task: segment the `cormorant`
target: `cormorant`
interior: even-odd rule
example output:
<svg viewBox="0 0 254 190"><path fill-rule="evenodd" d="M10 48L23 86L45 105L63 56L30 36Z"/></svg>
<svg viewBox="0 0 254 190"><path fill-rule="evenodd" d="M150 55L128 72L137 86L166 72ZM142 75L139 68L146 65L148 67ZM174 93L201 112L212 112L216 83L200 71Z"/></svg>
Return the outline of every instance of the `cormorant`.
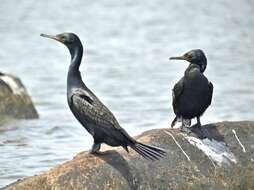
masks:
<svg viewBox="0 0 254 190"><path fill-rule="evenodd" d="M178 120L182 122L181 130L188 132L191 132L187 127L191 127L191 119L197 117L197 123L192 127L197 127L201 129L201 125L200 118L201 116L209 106L211 104L213 91L213 85L203 74L206 68L207 64L207 60L205 55L203 51L199 49L195 49L186 53L182 56L176 57L170 57L170 60L185 60L191 63L185 71L184 75L175 85L173 89L173 106L174 112L176 116L172 122L171 127L173 127Z"/></svg>
<svg viewBox="0 0 254 190"><path fill-rule="evenodd" d="M79 70L83 53L83 47L81 42L79 38L76 34L72 33L63 33L55 36L45 34L41 34L41 36L53 39L62 43L68 48L71 55L71 63L69 67L67 79L67 99L69 107L76 118L93 137L94 143L90 152L90 153L94 154L99 152L100 147L101 143L105 143L111 146L122 146L128 153L128 146L129 146L145 158L153 160L158 159L166 154L165 150L157 147L148 145L138 142L134 139L121 127L116 119L109 109L107 108L83 82Z"/></svg>

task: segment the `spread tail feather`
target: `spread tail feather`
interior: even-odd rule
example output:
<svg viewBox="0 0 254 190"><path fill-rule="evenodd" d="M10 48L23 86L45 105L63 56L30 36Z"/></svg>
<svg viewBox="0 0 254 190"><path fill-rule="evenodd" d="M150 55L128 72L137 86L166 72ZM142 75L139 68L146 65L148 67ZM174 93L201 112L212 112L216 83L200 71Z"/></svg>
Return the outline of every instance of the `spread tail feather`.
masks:
<svg viewBox="0 0 254 190"><path fill-rule="evenodd" d="M131 146L132 150L133 149L142 156L146 159L149 159L153 161L155 160L159 160L161 158L165 156L166 152L166 151L160 148L153 146L144 144L139 142L134 142L136 143Z"/></svg>

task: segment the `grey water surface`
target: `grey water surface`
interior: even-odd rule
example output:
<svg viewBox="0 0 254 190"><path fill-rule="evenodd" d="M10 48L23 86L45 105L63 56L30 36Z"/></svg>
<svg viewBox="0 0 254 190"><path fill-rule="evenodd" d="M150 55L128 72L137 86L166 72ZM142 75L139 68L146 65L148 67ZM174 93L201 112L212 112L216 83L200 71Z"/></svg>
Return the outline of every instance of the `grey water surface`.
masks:
<svg viewBox="0 0 254 190"><path fill-rule="evenodd" d="M39 33L46 33L55 34L63 32L74 32L79 35L84 45L85 55L80 69L85 82L112 111L118 119L122 126L132 135L136 135L148 129L168 127L174 116L171 104L171 90L173 86L183 74L188 63L181 61L168 61L169 56L180 55L192 48L201 48L206 52L208 60L207 75L214 85L214 96L212 104L201 120L203 124L225 120L253 120L254 90L254 4L252 0L220 1L180 0L176 1L154 0L121 1L107 0L94 1L90 0L46 0L42 1L30 0L25 1L11 0L2 0L0 4L0 71L14 74L20 77L31 95L40 115L40 119L28 121L13 121L0 126L0 187L23 177L39 174L54 166L72 158L77 152L89 149L92 144L92 139L89 135L74 118L67 107L66 96L66 77L70 56L68 50L63 45L52 40L41 38Z"/></svg>

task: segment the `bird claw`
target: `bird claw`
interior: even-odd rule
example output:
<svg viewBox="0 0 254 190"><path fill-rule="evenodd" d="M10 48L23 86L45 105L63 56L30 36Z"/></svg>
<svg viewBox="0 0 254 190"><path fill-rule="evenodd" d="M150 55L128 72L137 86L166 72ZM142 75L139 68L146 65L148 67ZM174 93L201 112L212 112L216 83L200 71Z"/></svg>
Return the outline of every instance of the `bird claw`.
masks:
<svg viewBox="0 0 254 190"><path fill-rule="evenodd" d="M91 149L90 151L89 149L89 154L100 154L100 152L99 151L95 151Z"/></svg>

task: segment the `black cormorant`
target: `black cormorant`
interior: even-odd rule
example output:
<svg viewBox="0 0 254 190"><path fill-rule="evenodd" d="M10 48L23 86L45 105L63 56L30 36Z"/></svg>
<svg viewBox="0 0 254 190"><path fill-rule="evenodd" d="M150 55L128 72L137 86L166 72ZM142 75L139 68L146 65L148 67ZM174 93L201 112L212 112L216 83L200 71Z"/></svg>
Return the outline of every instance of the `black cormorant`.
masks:
<svg viewBox="0 0 254 190"><path fill-rule="evenodd" d="M205 111L211 103L212 99L213 89L213 85L203 74L206 68L207 64L207 60L205 55L203 51L199 49L195 49L186 53L182 56L176 57L172 57L169 59L185 60L191 63L185 71L184 75L175 85L173 89L173 106L174 112L176 116L172 122L171 127L173 127L177 121L181 121L182 123L181 129L190 132L190 130L186 127L190 127L191 123L191 119L197 117L197 124L193 126L201 128L201 124L200 119L201 116Z"/></svg>
<svg viewBox="0 0 254 190"><path fill-rule="evenodd" d="M87 87L82 80L79 70L83 53L83 47L81 42L78 36L72 33L63 33L55 36L43 34L41 36L53 39L58 41L66 45L70 52L71 56L71 63L69 67L67 79L67 96L68 104L72 112L76 118L86 129L94 138L94 143L90 152L91 153L98 153L100 148L101 143L105 143L111 146L122 146L128 153L128 146L129 146L145 158L153 160L165 155L165 150L138 142L134 139L121 127L116 119L109 109L99 100L91 90L87 88Z"/></svg>

